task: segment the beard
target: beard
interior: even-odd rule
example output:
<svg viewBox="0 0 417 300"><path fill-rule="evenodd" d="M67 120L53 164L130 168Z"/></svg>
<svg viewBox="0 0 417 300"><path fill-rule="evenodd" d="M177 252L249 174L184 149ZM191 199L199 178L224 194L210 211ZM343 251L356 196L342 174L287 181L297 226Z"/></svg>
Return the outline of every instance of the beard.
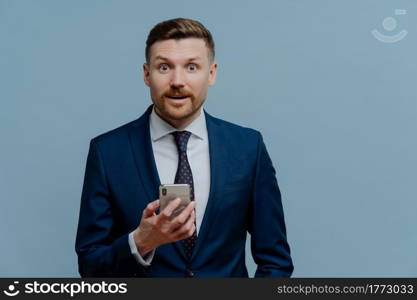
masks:
<svg viewBox="0 0 417 300"><path fill-rule="evenodd" d="M172 125L172 121L186 121L194 118L198 113L203 104L205 99L200 100L196 98L194 94L190 92L183 90L175 90L171 89L166 92L156 99L153 99L156 111L160 117Z"/></svg>

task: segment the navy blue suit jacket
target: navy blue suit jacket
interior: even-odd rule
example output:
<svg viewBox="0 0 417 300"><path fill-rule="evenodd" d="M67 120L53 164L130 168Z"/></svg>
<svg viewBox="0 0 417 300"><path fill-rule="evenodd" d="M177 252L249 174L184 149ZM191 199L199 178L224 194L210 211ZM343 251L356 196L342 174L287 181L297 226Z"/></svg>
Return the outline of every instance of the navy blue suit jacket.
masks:
<svg viewBox="0 0 417 300"><path fill-rule="evenodd" d="M238 126L213 117L205 112L208 133L211 175L211 183L208 202L191 261L187 261L181 242L167 244L157 248L150 267L142 267L133 257L128 242L128 234L138 226L144 209L148 203L159 198L158 189L160 184L152 149L149 126L150 106L140 118L116 129L95 138L91 141L86 167L76 242L80 275L84 277L185 277L193 272L195 277L248 277L245 262L245 242L248 231L251 235L251 248L254 260L258 266L255 277L289 277L293 270L287 239L280 193L272 163L259 132Z"/></svg>

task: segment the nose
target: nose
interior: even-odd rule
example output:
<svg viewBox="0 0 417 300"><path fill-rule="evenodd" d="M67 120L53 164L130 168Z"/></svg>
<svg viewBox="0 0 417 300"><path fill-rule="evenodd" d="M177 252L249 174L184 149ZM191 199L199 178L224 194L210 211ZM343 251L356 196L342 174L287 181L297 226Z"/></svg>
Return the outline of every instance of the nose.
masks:
<svg viewBox="0 0 417 300"><path fill-rule="evenodd" d="M173 73L170 84L172 88L180 88L184 87L185 83L185 75L178 67Z"/></svg>

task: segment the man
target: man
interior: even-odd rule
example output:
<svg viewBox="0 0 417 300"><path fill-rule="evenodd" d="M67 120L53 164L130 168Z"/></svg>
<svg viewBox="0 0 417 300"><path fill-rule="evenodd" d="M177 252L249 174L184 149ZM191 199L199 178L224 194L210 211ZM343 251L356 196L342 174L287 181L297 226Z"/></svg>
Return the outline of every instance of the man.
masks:
<svg viewBox="0 0 417 300"><path fill-rule="evenodd" d="M215 84L217 65L214 61L214 43L210 33L200 22L179 18L166 21L156 25L148 35L146 50L146 62L143 66L145 84L149 86L153 103L139 119L95 138L91 141L86 168L76 243L80 275L90 277L118 276L157 277L248 277L245 262L245 244L247 232L251 233L251 247L254 260L258 266L255 277L289 277L293 270L286 234L281 198L273 166L259 132L220 120L209 115L202 108L209 86ZM171 219L171 215L179 203L179 199L172 201L164 210L159 212L158 188L160 184L189 183L191 188L191 203L177 216Z"/></svg>

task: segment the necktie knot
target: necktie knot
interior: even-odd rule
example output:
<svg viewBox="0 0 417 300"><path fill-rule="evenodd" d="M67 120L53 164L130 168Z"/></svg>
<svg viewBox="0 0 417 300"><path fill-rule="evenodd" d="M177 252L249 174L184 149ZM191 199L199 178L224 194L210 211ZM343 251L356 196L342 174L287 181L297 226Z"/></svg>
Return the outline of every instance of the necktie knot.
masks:
<svg viewBox="0 0 417 300"><path fill-rule="evenodd" d="M177 131L172 133L176 142L177 146L179 152L186 152L187 150L187 144L189 139L191 135L191 132L187 131Z"/></svg>

